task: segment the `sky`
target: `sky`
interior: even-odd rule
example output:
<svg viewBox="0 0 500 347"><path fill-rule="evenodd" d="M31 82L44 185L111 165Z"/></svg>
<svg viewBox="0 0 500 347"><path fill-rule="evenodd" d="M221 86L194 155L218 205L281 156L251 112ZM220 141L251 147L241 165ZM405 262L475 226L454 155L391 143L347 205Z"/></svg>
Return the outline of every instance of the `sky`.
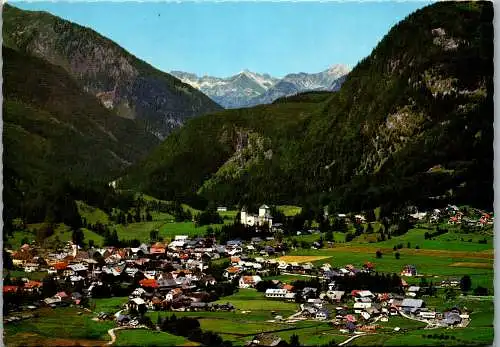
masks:
<svg viewBox="0 0 500 347"><path fill-rule="evenodd" d="M428 1L332 2L207 2L40 2L27 2L9 1L13 5L26 10L42 10L90 28L111 39L139 58L163 71L179 70L204 75L223 77L231 76L245 69L261 73L268 73L276 77L281 77L289 73L304 72L312 73L322 71L335 64L343 64L354 67L358 61L367 56L392 26L414 11L432 3Z"/></svg>

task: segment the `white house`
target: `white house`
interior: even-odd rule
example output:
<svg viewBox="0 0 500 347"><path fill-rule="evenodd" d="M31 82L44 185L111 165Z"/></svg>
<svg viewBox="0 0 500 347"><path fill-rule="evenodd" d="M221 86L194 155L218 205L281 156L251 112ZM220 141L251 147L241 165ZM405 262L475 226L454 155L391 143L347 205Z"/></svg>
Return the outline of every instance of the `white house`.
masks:
<svg viewBox="0 0 500 347"><path fill-rule="evenodd" d="M409 215L413 218L417 220L423 220L427 215L427 213L425 212L416 212L418 213L411 214Z"/></svg>
<svg viewBox="0 0 500 347"><path fill-rule="evenodd" d="M354 312L358 314L362 312L364 310L368 308L372 307L372 303L370 302L355 302L353 306L354 310Z"/></svg>
<svg viewBox="0 0 500 347"><path fill-rule="evenodd" d="M427 319L435 319L436 317L436 312L430 311L423 311L418 315L422 318Z"/></svg>
<svg viewBox="0 0 500 347"><path fill-rule="evenodd" d="M27 272L33 272L37 271L39 267L38 264L33 263L29 263L25 265L24 271Z"/></svg>
<svg viewBox="0 0 500 347"><path fill-rule="evenodd" d="M234 256L234 255L242 253L243 251L242 247L238 246L234 246L236 247L231 248L233 249L227 250L227 254L231 255L229 256Z"/></svg>
<svg viewBox="0 0 500 347"><path fill-rule="evenodd" d="M370 315L369 313L363 311L363 312L360 313L362 317L366 320L369 320L371 316Z"/></svg>
<svg viewBox="0 0 500 347"><path fill-rule="evenodd" d="M285 297L288 292L288 290L284 289L267 289L265 293L265 296L268 298L285 298Z"/></svg>
<svg viewBox="0 0 500 347"><path fill-rule="evenodd" d="M355 215L355 220L357 220L363 223L367 222L366 221L366 220L365 216L361 215Z"/></svg>
<svg viewBox="0 0 500 347"><path fill-rule="evenodd" d="M239 287L242 288L250 288L255 287L255 285L261 281L262 281L261 277L259 276L242 276L239 281Z"/></svg>
<svg viewBox="0 0 500 347"><path fill-rule="evenodd" d="M241 211L240 215L241 221L240 219L241 224L249 226L262 226L267 224L270 229L272 226L272 222L273 218L270 214L270 207L266 205L260 206L258 215L248 213L245 207Z"/></svg>

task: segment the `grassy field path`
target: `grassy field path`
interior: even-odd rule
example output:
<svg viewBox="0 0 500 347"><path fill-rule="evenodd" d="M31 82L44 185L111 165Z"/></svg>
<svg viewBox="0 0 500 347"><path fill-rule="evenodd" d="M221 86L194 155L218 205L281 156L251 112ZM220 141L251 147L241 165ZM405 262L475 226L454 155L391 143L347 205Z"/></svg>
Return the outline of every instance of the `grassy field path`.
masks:
<svg viewBox="0 0 500 347"><path fill-rule="evenodd" d="M108 334L110 335L111 339L112 340L108 342L107 345L113 345L116 341L116 336L115 331L121 330L132 329L148 329L148 327L144 325L140 325L136 327L121 326L123 327L116 327L108 330Z"/></svg>
<svg viewBox="0 0 500 347"><path fill-rule="evenodd" d="M342 346L347 344L351 342L353 340L359 337L364 336L369 334L366 333L362 333L364 334L359 334L351 337L344 341L338 344L338 346Z"/></svg>

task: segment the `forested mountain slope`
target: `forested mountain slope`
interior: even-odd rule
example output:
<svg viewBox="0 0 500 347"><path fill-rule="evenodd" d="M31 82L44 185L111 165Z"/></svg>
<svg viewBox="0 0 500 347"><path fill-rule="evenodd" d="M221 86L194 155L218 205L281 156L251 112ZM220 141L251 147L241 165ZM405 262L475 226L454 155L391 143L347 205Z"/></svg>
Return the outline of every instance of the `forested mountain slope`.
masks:
<svg viewBox="0 0 500 347"><path fill-rule="evenodd" d="M45 218L45 208L55 201L47 197L56 192L56 186L69 182L86 185L96 181L105 182L121 174L123 169L145 156L157 143L157 139L145 130L143 125L136 121L120 117L100 104L94 96L83 91L78 84L62 68L50 64L38 58L29 56L3 46L3 151L4 203L7 209L12 209L12 215L18 218L21 214L30 215L33 220Z"/></svg>
<svg viewBox="0 0 500 347"><path fill-rule="evenodd" d="M280 99L272 105L243 110L230 110L217 114L201 117L189 123L166 141L124 179L123 183L164 198L176 195L185 198L201 197L226 204L253 201L302 203L307 200L339 210L365 209L389 203L396 204L414 203L428 205L434 202L461 201L483 206L491 206L493 199L493 7L490 2L439 2L417 11L391 29L370 55L359 63L347 77L340 90L332 94L316 94Z"/></svg>
<svg viewBox="0 0 500 347"><path fill-rule="evenodd" d="M167 73L162 72L130 54L117 44L90 29L62 19L45 12L24 11L4 3L3 8L3 39L6 46L44 59L61 67L77 80L84 89L98 98L104 106L115 111L122 117L142 120L146 123L150 132L162 139L173 129L183 124L185 120L205 113L223 109L218 104L196 89L184 83Z"/></svg>

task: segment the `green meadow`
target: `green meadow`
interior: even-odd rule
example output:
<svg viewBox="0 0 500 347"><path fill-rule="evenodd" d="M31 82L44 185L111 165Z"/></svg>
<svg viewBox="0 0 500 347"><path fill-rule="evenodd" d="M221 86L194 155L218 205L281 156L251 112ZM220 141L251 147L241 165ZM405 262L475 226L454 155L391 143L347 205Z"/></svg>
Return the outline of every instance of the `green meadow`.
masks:
<svg viewBox="0 0 500 347"><path fill-rule="evenodd" d="M267 322L273 319L273 315L281 315L284 319L297 312L298 304L275 300L266 299L264 294L253 289L241 289L233 295L221 299L216 303L225 303L230 302L237 309L233 312L149 312L148 314L154 322L159 315L168 316L174 314L179 317L187 316L199 319L202 330L215 332L219 334L226 340L230 341L237 346L241 346L258 334L263 333L271 333L281 337L288 341L293 333L299 335L301 343L308 345L325 344L333 340L342 341L343 336L337 331L332 330L331 324L313 321L299 322L294 324Z"/></svg>
<svg viewBox="0 0 500 347"><path fill-rule="evenodd" d="M473 233L462 233L457 229L452 229L447 233L426 240L424 236L426 232L431 232L431 230L416 228L403 235L393 237L389 240L373 243L364 242L361 237L353 240L352 244L359 244L370 245L376 247L392 248L402 243L405 248L409 242L413 249L417 246L423 249L448 250L451 251L467 251L472 252L488 250L493 248L493 239L492 235ZM488 240L486 244L479 244L479 241L484 239Z"/></svg>
<svg viewBox="0 0 500 347"><path fill-rule="evenodd" d="M120 330L115 332L117 339L114 346L139 346L143 347L164 346L198 346L199 344L191 341L181 336L174 335L164 332L155 331L139 329L132 330Z"/></svg>
<svg viewBox="0 0 500 347"><path fill-rule="evenodd" d="M35 310L39 317L11 323L4 324L4 341L7 346L40 345L66 345L68 341L82 344L90 342L96 345L102 344L110 339L107 330L114 327L115 323L111 321L97 322L92 320L93 314L74 308L69 307L56 309L46 308Z"/></svg>
<svg viewBox="0 0 500 347"><path fill-rule="evenodd" d="M333 248L316 250L310 249L300 249L290 252L288 255L329 256L330 258L317 261L312 263L318 266L328 263L335 267L342 267L348 264L358 267L362 267L365 262L370 262L375 266L375 270L379 272L399 274L405 265L410 264L416 266L418 274L428 277L435 282L450 278L456 278L460 279L463 275L471 275L473 288L480 285L492 290L494 273L493 266L493 260L491 257L479 258L471 258L462 252L445 251L426 254L424 250L404 249L397 250L400 254L400 258L396 259L393 250L383 251L382 258L376 258L376 247L337 246ZM469 263L469 266L450 266L457 263ZM471 266L486 266L486 268L478 267L468 267Z"/></svg>

